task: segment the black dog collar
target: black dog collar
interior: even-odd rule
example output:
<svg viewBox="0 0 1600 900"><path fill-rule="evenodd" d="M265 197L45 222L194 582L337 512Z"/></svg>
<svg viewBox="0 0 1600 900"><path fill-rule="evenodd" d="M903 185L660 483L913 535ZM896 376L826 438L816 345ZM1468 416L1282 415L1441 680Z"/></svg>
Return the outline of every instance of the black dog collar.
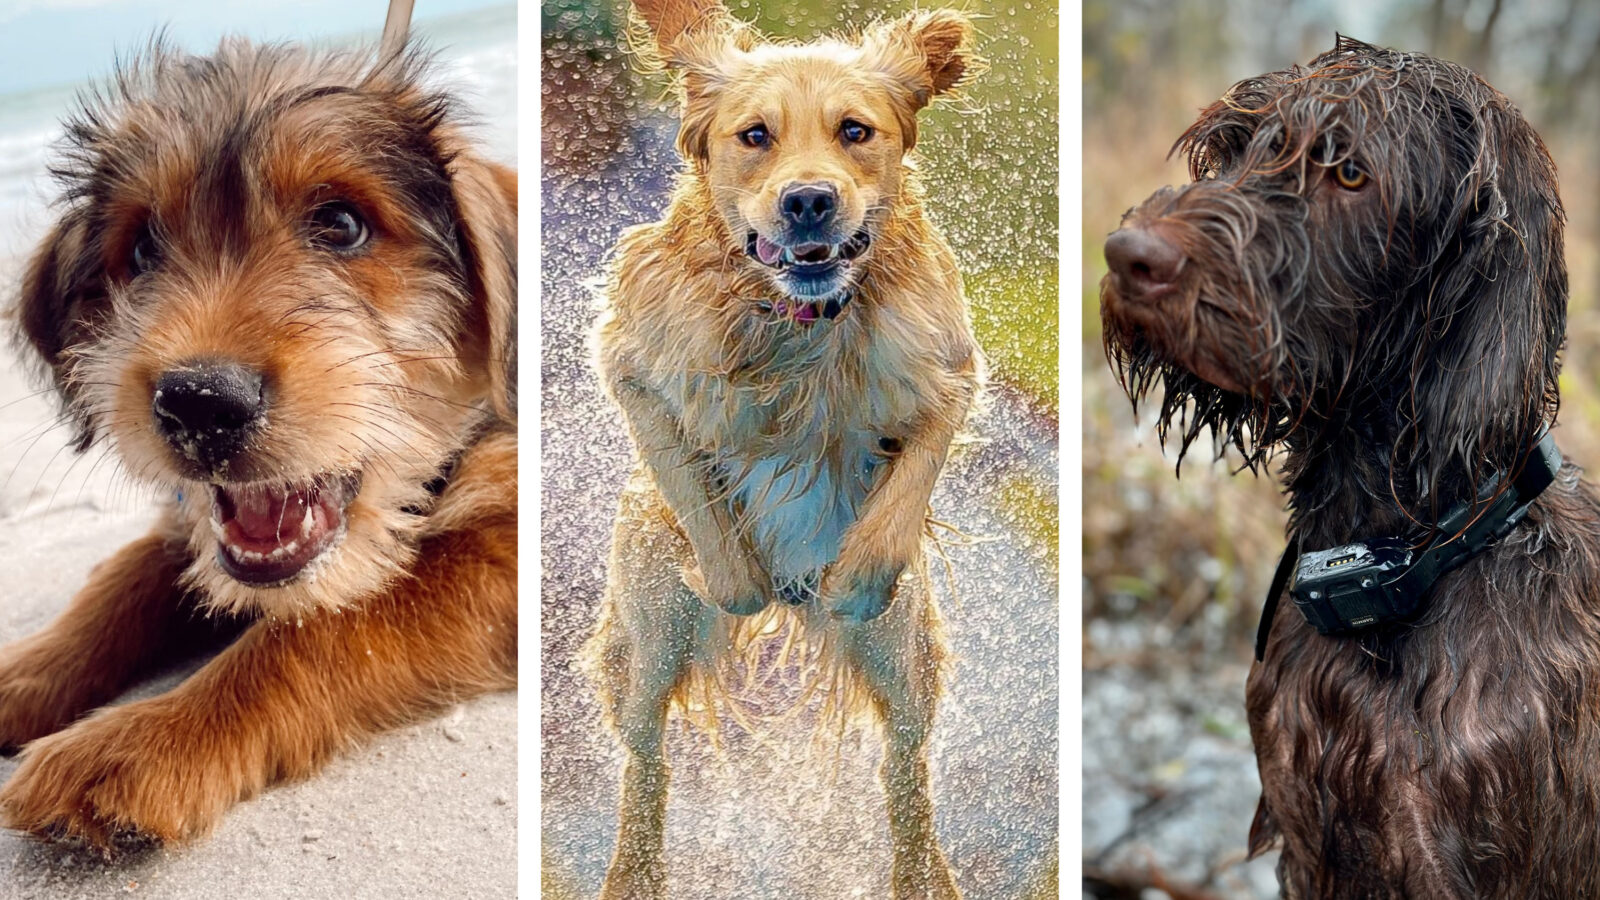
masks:
<svg viewBox="0 0 1600 900"><path fill-rule="evenodd" d="M1275 572L1258 629L1255 656L1261 661L1278 600L1285 587L1307 621L1322 634L1342 634L1409 620L1420 612L1423 599L1437 579L1493 544L1524 518L1532 502L1552 483L1562 464L1561 453L1547 430L1507 489L1502 489L1503 472L1492 476L1479 490L1475 504L1459 503L1440 521L1425 543L1403 537L1381 538L1303 554L1292 538Z"/></svg>

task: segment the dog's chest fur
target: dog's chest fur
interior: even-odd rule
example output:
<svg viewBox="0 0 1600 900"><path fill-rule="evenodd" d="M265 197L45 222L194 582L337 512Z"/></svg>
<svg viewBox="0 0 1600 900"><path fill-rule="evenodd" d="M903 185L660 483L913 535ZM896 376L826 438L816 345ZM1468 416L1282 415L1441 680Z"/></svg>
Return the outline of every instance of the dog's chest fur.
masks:
<svg viewBox="0 0 1600 900"><path fill-rule="evenodd" d="M1587 489L1557 485L1538 501L1528 526L1440 581L1423 622L1391 642L1320 637L1292 610L1280 615L1266 662L1254 666L1247 689L1249 719L1263 785L1263 808L1252 831L1252 847L1259 849L1280 834L1284 840L1281 868L1286 896L1530 897L1600 895L1600 871L1592 867L1594 810L1600 802L1600 616L1594 605L1600 589L1591 566L1572 563L1600 558L1600 534L1591 529L1597 507Z"/></svg>
<svg viewBox="0 0 1600 900"><path fill-rule="evenodd" d="M680 416L689 441L704 452L715 502L724 503L780 589L792 600L805 600L816 587L821 570L838 556L845 533L855 521L865 498L895 452L906 427L926 401L914 389L919 380L905 370L913 364L898 349L870 336L861 322L842 322L795 328L793 337L777 344L764 362L724 374L684 373L661 387Z"/></svg>

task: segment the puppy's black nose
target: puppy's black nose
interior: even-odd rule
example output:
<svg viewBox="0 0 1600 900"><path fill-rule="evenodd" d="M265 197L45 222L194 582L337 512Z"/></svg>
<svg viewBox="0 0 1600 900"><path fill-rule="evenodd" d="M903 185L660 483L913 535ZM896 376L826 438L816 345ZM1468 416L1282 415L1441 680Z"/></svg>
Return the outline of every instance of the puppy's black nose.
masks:
<svg viewBox="0 0 1600 900"><path fill-rule="evenodd" d="M838 194L834 186L827 184L802 184L787 186L780 196L780 206L785 220L794 229L808 236L832 222L837 206Z"/></svg>
<svg viewBox="0 0 1600 900"><path fill-rule="evenodd" d="M1155 231L1137 227L1119 229L1107 239L1104 249L1106 260L1112 272L1116 274L1129 299L1138 299L1155 289L1170 284L1178 278L1184 259L1182 250Z"/></svg>
<svg viewBox="0 0 1600 900"><path fill-rule="evenodd" d="M207 361L185 365L165 372L157 380L152 405L158 428L170 445L184 457L198 464L208 473L216 472L243 450L250 436L265 422L266 405L261 373L234 363Z"/></svg>

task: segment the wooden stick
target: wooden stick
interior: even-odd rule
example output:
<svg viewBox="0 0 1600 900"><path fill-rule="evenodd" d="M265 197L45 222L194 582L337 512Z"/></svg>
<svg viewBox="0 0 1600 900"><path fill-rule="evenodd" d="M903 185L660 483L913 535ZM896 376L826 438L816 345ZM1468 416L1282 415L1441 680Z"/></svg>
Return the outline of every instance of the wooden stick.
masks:
<svg viewBox="0 0 1600 900"><path fill-rule="evenodd" d="M380 44L380 58L390 58L399 54L407 39L413 7L413 0L390 0Z"/></svg>

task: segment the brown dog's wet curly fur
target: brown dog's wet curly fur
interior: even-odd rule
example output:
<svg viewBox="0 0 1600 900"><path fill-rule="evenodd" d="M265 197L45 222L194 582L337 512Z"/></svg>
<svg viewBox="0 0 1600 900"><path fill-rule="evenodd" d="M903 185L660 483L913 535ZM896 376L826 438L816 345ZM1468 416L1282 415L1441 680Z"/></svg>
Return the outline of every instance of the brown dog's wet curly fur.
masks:
<svg viewBox="0 0 1600 900"><path fill-rule="evenodd" d="M1555 168L1537 134L1505 97L1467 69L1444 61L1341 39L1335 49L1300 67L1240 82L1181 138L1195 182L1158 193L1130 213L1106 247L1113 269L1101 288L1108 353L1135 399L1162 383L1164 429L1177 424L1185 448L1208 426L1256 466L1281 449L1291 512L1289 539L1316 550L1381 536L1421 534L1493 472L1516 472L1558 407L1557 378L1568 298ZM1264 789L1250 840L1255 853L1281 841L1280 880L1286 897L1568 897L1600 895L1593 848L1600 823L1600 503L1569 464L1511 534L1434 584L1420 619L1356 636L1322 637L1289 605L1277 616L1247 687L1248 713Z"/></svg>
<svg viewBox="0 0 1600 900"><path fill-rule="evenodd" d="M0 794L0 816L10 827L107 846L123 833L176 841L206 832L231 805L280 780L303 777L363 737L459 699L516 684L515 174L476 156L449 97L423 87L424 58L227 43L207 58L154 46L70 121L58 176L64 190L59 218L26 268L17 314L24 346L43 360L82 448L108 441L129 475L170 497L153 532L100 565L63 615L39 634L0 649L0 745L22 748L21 765ZM152 666L209 631L215 617L238 622L239 638L178 687L161 696L96 711Z"/></svg>

